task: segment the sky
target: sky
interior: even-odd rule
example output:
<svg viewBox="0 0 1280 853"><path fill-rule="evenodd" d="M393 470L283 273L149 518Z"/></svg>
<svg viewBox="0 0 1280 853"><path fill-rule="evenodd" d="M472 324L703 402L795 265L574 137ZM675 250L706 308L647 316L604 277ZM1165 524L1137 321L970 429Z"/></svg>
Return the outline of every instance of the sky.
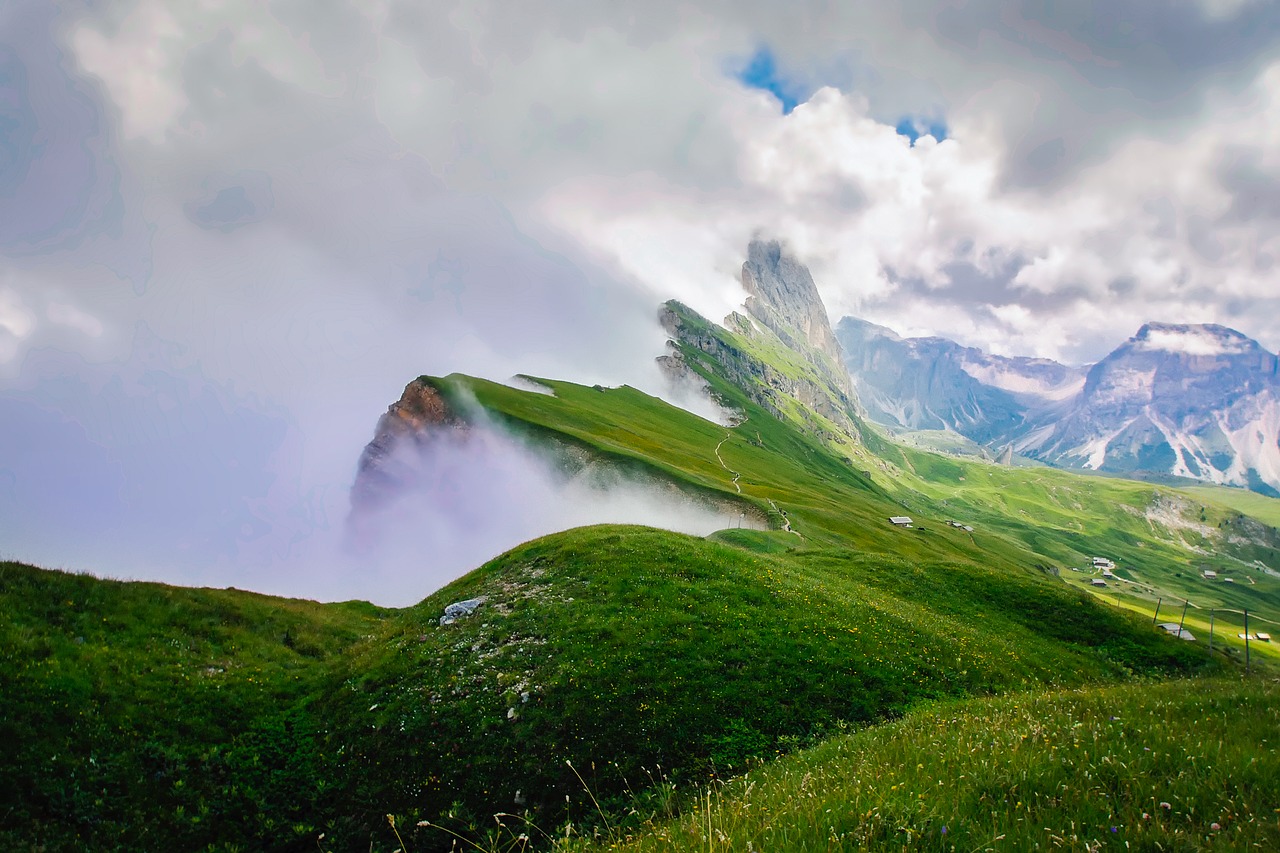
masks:
<svg viewBox="0 0 1280 853"><path fill-rule="evenodd" d="M404 603L530 530L526 523L467 520L475 546L445 567L400 551L380 564L339 547L356 462L380 415L414 376L458 371L500 379L517 372L662 392L652 359L663 351L656 305L675 297L717 320L743 300L738 274L750 238L779 238L811 269L833 319L852 313L909 335L939 334L998 353L1093 362L1149 321L1223 324L1280 348L1280 10L1263 0L1056 2L554 2L273 0L185 3L21 0L0 4L0 556L100 574L331 598L357 595Z"/></svg>

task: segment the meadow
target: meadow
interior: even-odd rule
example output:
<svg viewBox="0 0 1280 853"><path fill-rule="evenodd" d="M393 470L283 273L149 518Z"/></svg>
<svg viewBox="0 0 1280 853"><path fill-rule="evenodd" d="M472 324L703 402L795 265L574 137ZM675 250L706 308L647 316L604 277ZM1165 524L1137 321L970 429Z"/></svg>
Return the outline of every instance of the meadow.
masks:
<svg viewBox="0 0 1280 853"><path fill-rule="evenodd" d="M1142 851L1273 850L1280 847L1280 797L1274 787L1280 773L1280 686L1273 680L1235 678L1151 683L1059 691L1036 690L1002 697L939 703L913 711L900 720L832 738L813 748L753 770L746 775L688 792L679 818L652 811L638 830L608 832L603 840L568 838L558 845L565 850L685 851L882 849L927 851L1136 850Z"/></svg>
<svg viewBox="0 0 1280 853"><path fill-rule="evenodd" d="M457 844L526 844L496 823L567 830L573 845L587 835L688 849L704 815L703 847L807 850L817 845L970 850L985 844L1035 843L1089 849L1104 818L1093 779L1128 778L1097 752L1063 752L1073 732L1094 741L1144 732L1144 745L1164 757L1218 705L1177 705L1179 695L1248 711L1247 729L1269 739L1271 687L1237 686L1240 656L1225 621L1219 646L1176 639L1150 624L1155 600L1196 597L1197 608L1248 609L1260 619L1278 619L1274 528L1211 495L1043 469L1014 469L897 447L867 427L864 443L830 442L821 420L776 418L688 351L722 401L741 413L734 428L708 422L636 390L537 380L551 395L461 376L423 377L462 410L573 467L585 460L666 490L671 499L751 512L773 530L724 529L704 539L641 527L603 525L556 533L519 546L406 609L282 600L235 590L192 590L108 581L14 564L0 565L0 689L6 700L0 758L0 846L14 849L437 850ZM1262 786L1239 793L1211 771L1204 797L1185 801L1243 838L1264 842ZM1155 811L1163 835L1144 836L1127 788L1108 788L1107 841L1205 844L1201 825ZM1098 593L1082 571L1092 554L1112 557L1126 582ZM1101 702L1123 707L1122 720L1149 720L1133 731L1095 717ZM480 597L472 615L441 625L446 604ZM1001 774L1006 770L1059 778L1059 793ZM1235 743L1246 735L1218 726L1194 744ZM815 797L838 815L810 834ZM1244 779L1241 747L1213 754ZM1205 566L1235 573L1237 584L1205 584ZM1252 660L1255 679L1274 671L1270 648ZM1151 741L1179 706L1183 727ZM1148 774L1142 755L1107 752ZM915 525L895 528L887 517L905 513ZM989 759L984 775L962 770Z"/></svg>

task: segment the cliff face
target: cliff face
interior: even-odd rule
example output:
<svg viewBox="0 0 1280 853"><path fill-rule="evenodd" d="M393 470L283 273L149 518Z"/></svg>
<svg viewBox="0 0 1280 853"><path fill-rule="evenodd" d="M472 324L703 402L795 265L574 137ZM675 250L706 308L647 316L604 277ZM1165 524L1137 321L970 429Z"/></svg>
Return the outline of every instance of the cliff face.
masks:
<svg viewBox="0 0 1280 853"><path fill-rule="evenodd" d="M862 441L864 437L858 402L824 305L808 268L786 253L779 243L755 240L748 246L747 259L742 266L741 281L748 294L744 314L732 312L719 327L677 301L666 302L658 316L665 330L680 345L704 352L715 373L741 390L756 404L827 442ZM670 375L689 372L689 365L679 360L679 350L659 358L659 365Z"/></svg>
<svg viewBox="0 0 1280 853"><path fill-rule="evenodd" d="M1221 326L1149 323L1090 370L1085 385L1070 412L1028 450L1046 461L1125 473L1150 471L1248 487L1273 494L1280 486L1280 360L1246 335Z"/></svg>
<svg viewBox="0 0 1280 853"><path fill-rule="evenodd" d="M903 338L887 328L847 316L837 325L837 334L860 401L871 419L889 426L915 430L952 430L981 444L998 447L1025 432L1029 418L1078 392L1084 381L1084 369L1065 366L1046 359L999 357L939 337Z"/></svg>
<svg viewBox="0 0 1280 853"><path fill-rule="evenodd" d="M424 376L407 384L400 399L391 405L378 421L373 439L366 445L359 459L356 478L351 491L352 513L356 514L382 506L409 485L413 475L413 469L397 458L401 450L423 446L432 436L448 433L465 436L471 428L466 420Z"/></svg>
<svg viewBox="0 0 1280 853"><path fill-rule="evenodd" d="M820 415L841 430L845 437L860 440L862 435L855 402L842 387L810 365L808 370L796 369L796 363L785 364L760 356L758 347L748 346L764 334L742 315L732 314L725 320L730 329L719 328L680 303L672 301L665 304L659 312L659 319L663 327L675 342L707 354L717 375L743 391L752 402L781 419L794 421L796 408L788 404L788 399L799 402L806 421L798 425L825 441L838 440L829 427L810 417L810 412ZM674 355L659 357L665 370L676 370ZM678 358L678 369L684 374L691 370L683 358Z"/></svg>
<svg viewBox="0 0 1280 853"><path fill-rule="evenodd" d="M778 242L754 240L748 245L748 256L742 267L741 282L748 295L745 305L748 314L775 334L789 348L801 355L848 395L851 388L849 374L844 365L840 345L832 329L826 309L809 270L797 260L785 253Z"/></svg>

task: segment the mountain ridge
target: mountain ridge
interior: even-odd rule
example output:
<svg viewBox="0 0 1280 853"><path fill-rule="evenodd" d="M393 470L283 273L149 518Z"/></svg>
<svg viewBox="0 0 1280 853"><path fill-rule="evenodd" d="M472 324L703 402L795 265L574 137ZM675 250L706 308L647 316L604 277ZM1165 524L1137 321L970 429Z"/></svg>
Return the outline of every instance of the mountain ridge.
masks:
<svg viewBox="0 0 1280 853"><path fill-rule="evenodd" d="M873 421L898 429L940 429L954 431L1000 454L1008 447L1029 458L1061 467L1090 469L1130 475L1167 475L1226 485L1242 486L1274 495L1280 486L1280 361L1260 344L1237 330L1216 324L1184 324L1150 321L1096 364L1074 367L1048 360L994 356L940 337L906 338L874 332L881 327L847 316L836 326L855 385ZM895 399L897 409L882 404L885 399Z"/></svg>

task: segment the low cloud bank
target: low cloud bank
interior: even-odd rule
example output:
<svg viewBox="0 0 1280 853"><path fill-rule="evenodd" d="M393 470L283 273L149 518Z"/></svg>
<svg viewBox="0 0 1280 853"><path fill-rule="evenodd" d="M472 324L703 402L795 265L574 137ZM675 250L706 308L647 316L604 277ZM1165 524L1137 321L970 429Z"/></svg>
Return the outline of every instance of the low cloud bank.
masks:
<svg viewBox="0 0 1280 853"><path fill-rule="evenodd" d="M342 597L342 588L366 598L376 590L378 604L410 604L512 547L539 536L580 526L601 523L635 523L696 535L741 524L761 526L727 502L720 509L656 481L646 483L598 463L566 464L566 460L530 447L488 424L465 432L440 432L418 447L398 447L384 468L399 483L398 493L374 509L353 508L342 553L358 570L336 566L337 573L325 579L333 591L326 597Z"/></svg>

